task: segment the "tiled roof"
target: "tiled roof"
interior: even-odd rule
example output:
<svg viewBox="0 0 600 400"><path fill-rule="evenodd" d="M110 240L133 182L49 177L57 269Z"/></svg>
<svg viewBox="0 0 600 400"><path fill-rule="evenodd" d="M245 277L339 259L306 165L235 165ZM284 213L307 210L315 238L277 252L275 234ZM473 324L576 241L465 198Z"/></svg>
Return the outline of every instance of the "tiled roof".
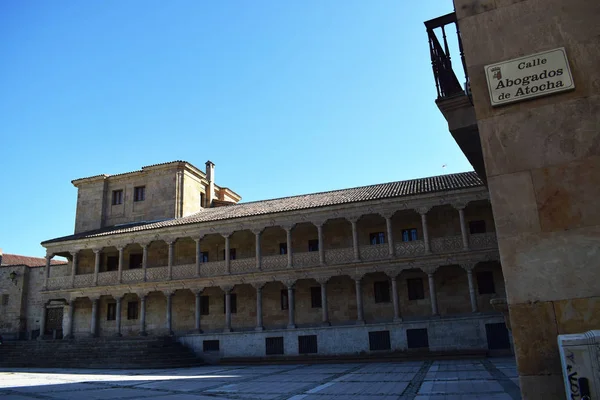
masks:
<svg viewBox="0 0 600 400"><path fill-rule="evenodd" d="M1 254L1 266L11 266L24 265L30 267L45 266L46 262L45 258L33 257L19 255L9 254ZM57 260L51 260L52 265L60 265L67 264L63 261Z"/></svg>
<svg viewBox="0 0 600 400"><path fill-rule="evenodd" d="M340 190L266 200L205 209L195 214L183 218L158 221L142 222L110 227L99 230L85 232L46 241L42 244L123 233L148 230L181 225L223 220L314 208L351 203L382 199L463 189L483 186L483 182L475 172L460 173L394 182Z"/></svg>
<svg viewBox="0 0 600 400"><path fill-rule="evenodd" d="M180 160L176 160L174 161L166 162L148 165L149 166L143 166L142 169L138 170L132 171L116 174L111 175L107 174L102 174L91 176L76 179L72 180L72 182L101 177L113 177L130 174L140 172L142 172L144 168L148 168L170 164L185 163L193 166L193 165L187 162L187 161ZM194 168L198 169L195 165Z"/></svg>

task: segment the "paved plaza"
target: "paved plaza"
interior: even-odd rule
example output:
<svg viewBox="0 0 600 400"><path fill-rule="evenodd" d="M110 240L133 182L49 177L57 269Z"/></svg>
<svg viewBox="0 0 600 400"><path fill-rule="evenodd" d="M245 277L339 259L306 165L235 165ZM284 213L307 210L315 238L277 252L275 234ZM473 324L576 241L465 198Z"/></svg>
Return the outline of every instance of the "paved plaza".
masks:
<svg viewBox="0 0 600 400"><path fill-rule="evenodd" d="M466 399L480 399L503 400L520 399L517 374L514 359L504 358L491 358L472 360L417 361L375 363L314 364L239 366L205 366L192 368L153 370L132 370L14 369L0 371L0 399L7 400L57 399L65 400L128 399L169 400L212 400L229 399L252 400L256 399L291 400L361 399L370 400L413 399L417 400Z"/></svg>

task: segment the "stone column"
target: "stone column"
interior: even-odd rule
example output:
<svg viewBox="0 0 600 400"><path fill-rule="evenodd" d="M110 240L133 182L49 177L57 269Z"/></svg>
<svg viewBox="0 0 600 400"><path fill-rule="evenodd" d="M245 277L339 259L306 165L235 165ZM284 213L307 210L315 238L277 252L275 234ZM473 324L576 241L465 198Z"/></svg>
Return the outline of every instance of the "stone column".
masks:
<svg viewBox="0 0 600 400"><path fill-rule="evenodd" d="M63 337L66 339L72 339L73 337L73 328L74 310L75 300L70 300L64 308L66 308L66 317L67 315L66 323L63 329Z"/></svg>
<svg viewBox="0 0 600 400"><path fill-rule="evenodd" d="M166 299L166 326L167 334L169 335L173 335L172 326L172 299L174 292L168 291L164 292Z"/></svg>
<svg viewBox="0 0 600 400"><path fill-rule="evenodd" d="M318 223L316 225L318 233L318 240L319 262L322 267L323 266L325 265L325 251L324 247L323 228L323 223Z"/></svg>
<svg viewBox="0 0 600 400"><path fill-rule="evenodd" d="M147 336L146 327L146 301L147 295L145 294L139 294L140 304L140 331L139 335L142 336Z"/></svg>
<svg viewBox="0 0 600 400"><path fill-rule="evenodd" d="M328 313L327 293L327 289L326 285L329 278L323 278L318 280L320 284L321 291L322 313L322 325L325 326L329 326L330 324Z"/></svg>
<svg viewBox="0 0 600 400"><path fill-rule="evenodd" d="M118 283L122 283L122 277L124 262L124 247L118 247L118 253L119 251L118 260L118 272L117 281Z"/></svg>
<svg viewBox="0 0 600 400"><path fill-rule="evenodd" d="M71 278L71 286L74 287L75 287L75 277L77 269L78 257L78 252L76 251L69 253L72 255L72 259Z"/></svg>
<svg viewBox="0 0 600 400"><path fill-rule="evenodd" d="M430 297L430 299L432 311L432 315L436 316L438 313L437 302L435 285L434 276L434 271L432 272L427 272L428 278Z"/></svg>
<svg viewBox="0 0 600 400"><path fill-rule="evenodd" d="M98 312L99 298L94 298L90 300L92 301L92 304L91 322L90 324L90 333L92 337L96 337L98 334L97 326L98 320Z"/></svg>
<svg viewBox="0 0 600 400"><path fill-rule="evenodd" d="M473 274L474 264L467 264L462 266L466 270L467 274L469 290L470 300L472 312L475 313L478 311L477 301L474 282L473 278Z"/></svg>
<svg viewBox="0 0 600 400"><path fill-rule="evenodd" d="M355 282L356 299L357 307L357 324L363 324L365 323L364 318L363 308L362 295L362 286L361 284L362 276L360 277L354 278Z"/></svg>
<svg viewBox="0 0 600 400"><path fill-rule="evenodd" d="M115 296L116 304L116 332L115 336L119 337L123 336L121 334L121 316L122 300L122 296L117 296L116 298Z"/></svg>
<svg viewBox="0 0 600 400"><path fill-rule="evenodd" d="M350 219L350 220L352 227L353 248L354 256L354 261L359 263L360 259L360 254L358 236L357 226L357 222L358 218L352 218L354 219Z"/></svg>
<svg viewBox="0 0 600 400"><path fill-rule="evenodd" d="M202 289L197 289L195 292L195 329L196 333L203 333L202 329L201 328L201 296L204 289L200 288Z"/></svg>
<svg viewBox="0 0 600 400"><path fill-rule="evenodd" d="M231 324L231 295L232 287L228 286L224 287L220 287L225 293L225 323L224 332L230 332L232 331Z"/></svg>
<svg viewBox="0 0 600 400"><path fill-rule="evenodd" d="M200 277L201 273L202 256L201 247L201 237L195 239L194 240L196 244L196 273L195 271L196 277Z"/></svg>
<svg viewBox="0 0 600 400"><path fill-rule="evenodd" d="M285 227L286 233L287 246L287 250L288 268L292 268L293 266L292 242L292 230L293 226L287 226L289 227Z"/></svg>
<svg viewBox="0 0 600 400"><path fill-rule="evenodd" d="M468 235L465 218L464 211L464 205L460 205L462 206L455 206L457 209L459 213L460 224L462 240L463 244L463 250L469 250L469 240Z"/></svg>
<svg viewBox="0 0 600 400"><path fill-rule="evenodd" d="M40 334L37 340L43 340L44 332L45 332L46 320L46 304L44 301L42 304L40 319Z"/></svg>
<svg viewBox="0 0 600 400"><path fill-rule="evenodd" d="M415 210L421 215L422 228L425 251L426 255L427 254L431 253L429 236L428 232L427 221L427 213L430 209L426 207L422 207Z"/></svg>
<svg viewBox="0 0 600 400"><path fill-rule="evenodd" d="M168 246L168 275L167 279L170 280L172 279L173 266L174 262L174 249L175 241L173 240L167 242Z"/></svg>
<svg viewBox="0 0 600 400"><path fill-rule="evenodd" d="M143 251L142 256L143 281L147 281L148 252L148 248L149 244L145 243L141 245Z"/></svg>
<svg viewBox="0 0 600 400"><path fill-rule="evenodd" d="M228 275L231 271L230 266L230 234L222 234L222 235L225 239L225 249L224 253L225 257L226 271Z"/></svg>
<svg viewBox="0 0 600 400"><path fill-rule="evenodd" d="M262 268L262 263L261 242L261 236L262 230L260 229L256 229L252 231L255 235L255 251L256 265L256 269L260 271Z"/></svg>
<svg viewBox="0 0 600 400"><path fill-rule="evenodd" d="M93 251L95 255L94 275L94 286L98 286L98 276L100 268L101 256L101 249L94 249Z"/></svg>
<svg viewBox="0 0 600 400"><path fill-rule="evenodd" d="M390 277L392 286L392 295L394 311L394 321L400 321L402 320L400 310L400 305L397 284L397 277L398 276L393 273L392 273L388 275Z"/></svg>
<svg viewBox="0 0 600 400"><path fill-rule="evenodd" d="M392 258L395 256L395 251L393 235L392 224L392 213L387 214L389 215L385 215L386 224L387 236L388 247L389 257Z"/></svg>
<svg viewBox="0 0 600 400"><path fill-rule="evenodd" d="M295 302L294 295L295 291L294 289L295 285L295 281L287 283L288 297L288 324L287 328L292 329L296 328L295 321Z"/></svg>
<svg viewBox="0 0 600 400"><path fill-rule="evenodd" d="M254 286L256 290L256 325L255 330L258 331L263 331L264 329L263 323L262 308L262 289L264 285L263 283L258 283L260 284L255 284Z"/></svg>
<svg viewBox="0 0 600 400"><path fill-rule="evenodd" d="M53 254L49 254L47 255L46 256L46 265L44 273L44 289L47 290L48 288L48 282L50 275L50 273L51 261L54 255Z"/></svg>

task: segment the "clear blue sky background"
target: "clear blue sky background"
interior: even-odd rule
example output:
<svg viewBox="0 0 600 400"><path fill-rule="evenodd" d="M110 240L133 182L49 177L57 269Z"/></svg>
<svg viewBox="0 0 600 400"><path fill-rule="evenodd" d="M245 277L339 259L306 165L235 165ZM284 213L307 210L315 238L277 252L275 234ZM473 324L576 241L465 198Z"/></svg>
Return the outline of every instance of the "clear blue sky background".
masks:
<svg viewBox="0 0 600 400"><path fill-rule="evenodd" d="M402 0L354 1L343 0L265 1L10 1L0 1L0 61L1 213L0 246L4 252L38 256L46 254L39 242L73 232L77 192L70 180L103 173L110 174L136 170L145 165L183 158L202 169L209 158L216 164L216 183L232 188L248 201L472 170L448 132L446 123L434 102L436 96L423 21L452 11L452 0L411 2Z"/></svg>

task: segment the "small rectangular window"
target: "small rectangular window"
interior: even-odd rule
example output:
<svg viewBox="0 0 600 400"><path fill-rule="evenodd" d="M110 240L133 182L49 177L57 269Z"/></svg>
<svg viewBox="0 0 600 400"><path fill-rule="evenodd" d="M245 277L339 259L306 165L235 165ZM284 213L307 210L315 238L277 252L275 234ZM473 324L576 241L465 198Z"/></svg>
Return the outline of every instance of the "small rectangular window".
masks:
<svg viewBox="0 0 600 400"><path fill-rule="evenodd" d="M130 320L137 320L138 318L138 302L136 301L129 301L127 305L127 319Z"/></svg>
<svg viewBox="0 0 600 400"><path fill-rule="evenodd" d="M308 243L308 251L311 252L319 251L319 243L318 239L313 239L315 240L309 240Z"/></svg>
<svg viewBox="0 0 600 400"><path fill-rule="evenodd" d="M298 352L301 354L316 353L318 352L317 343L317 335L306 335L304 336L298 336Z"/></svg>
<svg viewBox="0 0 600 400"><path fill-rule="evenodd" d="M314 308L320 308L322 307L321 288L319 287L311 287L311 307Z"/></svg>
<svg viewBox="0 0 600 400"><path fill-rule="evenodd" d="M205 208L206 206L205 193L202 193L201 191L200 196L200 207Z"/></svg>
<svg viewBox="0 0 600 400"><path fill-rule="evenodd" d="M129 268L131 269L135 269L142 268L143 254L130 254L129 261Z"/></svg>
<svg viewBox="0 0 600 400"><path fill-rule="evenodd" d="M470 234L477 234L486 233L486 225L484 220L477 220L475 221L471 221L469 222L469 226Z"/></svg>
<svg viewBox="0 0 600 400"><path fill-rule="evenodd" d="M492 271L481 271L477 273L477 280L478 290L479 294L492 294L496 293L495 289L493 273Z"/></svg>
<svg viewBox="0 0 600 400"><path fill-rule="evenodd" d="M123 200L123 190L115 190L113 191L112 192L112 205L118 205L122 204Z"/></svg>
<svg viewBox="0 0 600 400"><path fill-rule="evenodd" d="M234 248L230 248L230 260L235 260L236 258L236 249ZM225 250L222 250L222 255L224 261L225 259Z"/></svg>
<svg viewBox="0 0 600 400"><path fill-rule="evenodd" d="M3 294L2 297L2 306L7 306L9 302L9 295L7 294Z"/></svg>
<svg viewBox="0 0 600 400"><path fill-rule="evenodd" d="M369 236L370 243L371 245L384 244L385 242L385 233L383 232L376 232L374 233L370 233Z"/></svg>
<svg viewBox="0 0 600 400"><path fill-rule="evenodd" d="M206 352L219 351L220 347L219 342L219 340L204 340L203 343L203 352Z"/></svg>
<svg viewBox="0 0 600 400"><path fill-rule="evenodd" d="M280 296L281 310L288 310L289 306L288 297L288 293L287 289L282 289L280 293Z"/></svg>
<svg viewBox="0 0 600 400"><path fill-rule="evenodd" d="M403 229L402 232L402 241L405 242L414 241L418 240L418 232L416 228L410 228L408 229Z"/></svg>
<svg viewBox="0 0 600 400"><path fill-rule="evenodd" d="M390 303L390 296L389 281L380 281L378 282L374 282L374 295L375 303Z"/></svg>
<svg viewBox="0 0 600 400"><path fill-rule="evenodd" d="M391 348L390 333L387 329L383 331L375 331L369 332L369 345L371 351L384 350L390 350Z"/></svg>
<svg viewBox="0 0 600 400"><path fill-rule="evenodd" d="M230 293L230 303L231 313L233 314L237 313L237 295L234 293ZM226 295L223 295L223 312L225 315L226 311Z"/></svg>
<svg viewBox="0 0 600 400"><path fill-rule="evenodd" d="M267 337L265 339L266 355L280 355L284 354L284 344L283 337Z"/></svg>
<svg viewBox="0 0 600 400"><path fill-rule="evenodd" d="M209 261L209 253L208 251L205 251L201 252L201 257L202 263L210 262Z"/></svg>
<svg viewBox="0 0 600 400"><path fill-rule="evenodd" d="M424 291L423 280L420 278L411 278L406 280L407 284L408 300L415 300L424 299Z"/></svg>
<svg viewBox="0 0 600 400"><path fill-rule="evenodd" d="M284 255L287 254L287 243L280 243L279 246L279 253L280 255Z"/></svg>
<svg viewBox="0 0 600 400"><path fill-rule="evenodd" d="M118 256L107 256L106 261L106 270L109 271L117 271L118 269Z"/></svg>
<svg viewBox="0 0 600 400"><path fill-rule="evenodd" d="M108 303L107 306L107 321L117 320L116 319L116 303Z"/></svg>
<svg viewBox="0 0 600 400"><path fill-rule="evenodd" d="M145 186L141 186L137 187L134 187L134 202L144 201L145 199Z"/></svg>
<svg viewBox="0 0 600 400"><path fill-rule="evenodd" d="M414 348L429 348L428 337L428 333L426 328L421 329L406 329L407 341L407 346L409 349Z"/></svg>
<svg viewBox="0 0 600 400"><path fill-rule="evenodd" d="M209 315L209 296L201 296L200 299L200 311L201 315Z"/></svg>

